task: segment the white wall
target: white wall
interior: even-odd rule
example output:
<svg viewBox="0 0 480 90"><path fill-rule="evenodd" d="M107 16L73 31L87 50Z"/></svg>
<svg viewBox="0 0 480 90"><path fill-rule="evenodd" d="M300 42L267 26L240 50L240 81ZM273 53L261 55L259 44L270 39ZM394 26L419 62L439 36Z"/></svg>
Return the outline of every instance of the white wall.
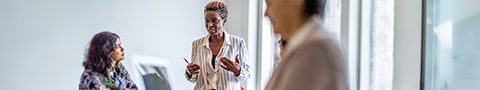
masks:
<svg viewBox="0 0 480 90"><path fill-rule="evenodd" d="M422 20L422 0L395 0L394 13L394 65L393 90L420 90L420 73L421 67L420 69L421 55L421 38L422 32L421 34Z"/></svg>
<svg viewBox="0 0 480 90"><path fill-rule="evenodd" d="M226 4L227 2L227 7L229 11L228 17L227 19L227 23L225 27L228 33L234 34L241 37L246 40L247 43L248 41L248 12L249 14L248 9L249 1L245 0L225 0Z"/></svg>
<svg viewBox="0 0 480 90"><path fill-rule="evenodd" d="M179 90L189 90L194 86L185 80L184 75L185 64L181 57L190 57L191 41L205 34L203 18L203 8L208 0L0 0L0 55L1 59L0 68L0 87L4 90L34 90L38 89L49 90L74 90L78 88L78 83L83 69L82 64L84 52L89 40L96 32L107 30L119 33L126 49L126 58L125 62L128 68L131 69L129 64L130 56L134 54L139 54L168 59L173 67L174 79L175 80L174 87Z"/></svg>

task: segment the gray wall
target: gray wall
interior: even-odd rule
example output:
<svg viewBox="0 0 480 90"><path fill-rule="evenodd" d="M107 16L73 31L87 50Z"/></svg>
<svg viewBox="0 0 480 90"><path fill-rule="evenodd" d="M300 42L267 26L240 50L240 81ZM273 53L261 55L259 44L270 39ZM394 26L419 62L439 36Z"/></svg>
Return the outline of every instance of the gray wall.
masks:
<svg viewBox="0 0 480 90"><path fill-rule="evenodd" d="M227 19L227 23L225 26L226 29L228 33L234 34L241 37L248 42L248 38L247 40L248 34L248 14L249 14L248 10L248 6L249 2L246 0L225 0L226 4L227 2L228 7L227 7L229 11L229 15Z"/></svg>
<svg viewBox="0 0 480 90"><path fill-rule="evenodd" d="M163 58L169 60L171 64L175 82L173 87L179 90L189 90L194 86L185 80L184 76L185 64L180 57L190 57L191 41L205 34L203 18L203 8L208 0L0 0L0 65L1 79L0 87L5 90L73 90L77 89L80 76L83 70L81 64L83 60L84 52L90 38L97 32L107 30L119 33L126 49L126 58L125 62L128 68L131 69L129 62L130 58L133 54L139 54Z"/></svg>
<svg viewBox="0 0 480 90"><path fill-rule="evenodd" d="M421 23L422 17L422 0L395 0L394 3L394 35L394 59L393 64L394 62L393 81L393 90L419 90L420 88L421 52L421 29L422 21Z"/></svg>

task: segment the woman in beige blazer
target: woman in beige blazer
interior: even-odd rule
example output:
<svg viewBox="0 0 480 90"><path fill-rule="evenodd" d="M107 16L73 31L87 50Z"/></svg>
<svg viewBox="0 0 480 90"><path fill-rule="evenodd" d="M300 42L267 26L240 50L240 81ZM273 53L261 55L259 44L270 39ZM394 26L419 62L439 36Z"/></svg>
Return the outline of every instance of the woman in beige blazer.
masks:
<svg viewBox="0 0 480 90"><path fill-rule="evenodd" d="M273 25L274 33L279 34L281 37L282 46L285 47L281 61L274 71L272 76L265 89L268 90L348 90L347 67L345 58L337 42L338 42L323 26L321 22L323 19L326 0L267 0L267 9L266 14L271 20Z"/></svg>

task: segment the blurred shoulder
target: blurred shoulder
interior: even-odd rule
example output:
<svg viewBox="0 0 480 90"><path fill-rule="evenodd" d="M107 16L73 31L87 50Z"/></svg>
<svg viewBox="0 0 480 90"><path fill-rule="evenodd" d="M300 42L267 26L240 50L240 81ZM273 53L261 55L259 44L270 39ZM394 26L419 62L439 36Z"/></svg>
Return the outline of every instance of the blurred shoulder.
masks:
<svg viewBox="0 0 480 90"><path fill-rule="evenodd" d="M300 43L297 47L292 50L292 54L308 54L306 55L312 54L310 55L316 57L321 56L328 56L329 58L342 59L343 59L343 52L338 40L338 39L330 34L321 30L317 31L316 31L309 33L302 43Z"/></svg>

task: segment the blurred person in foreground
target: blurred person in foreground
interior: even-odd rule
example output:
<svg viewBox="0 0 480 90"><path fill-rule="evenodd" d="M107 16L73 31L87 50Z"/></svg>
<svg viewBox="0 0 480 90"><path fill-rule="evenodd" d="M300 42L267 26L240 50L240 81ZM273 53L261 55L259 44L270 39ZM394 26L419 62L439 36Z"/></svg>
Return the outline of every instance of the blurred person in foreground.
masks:
<svg viewBox="0 0 480 90"><path fill-rule="evenodd" d="M348 90L348 86L347 67L345 58L336 38L323 26L322 22L324 19L326 4L327 0L266 0L267 6L266 16L270 19L273 26L274 33L279 35L281 38L280 43L283 49L282 50L281 60L274 72L265 89L268 90Z"/></svg>
<svg viewBox="0 0 480 90"><path fill-rule="evenodd" d="M124 58L124 49L121 43L120 38L117 34L108 31L104 31L96 34L94 36L91 40L85 57L85 61L83 62L84 70L83 74L82 74L79 86L79 90L137 90L137 87L130 77L126 69L121 62Z"/></svg>

